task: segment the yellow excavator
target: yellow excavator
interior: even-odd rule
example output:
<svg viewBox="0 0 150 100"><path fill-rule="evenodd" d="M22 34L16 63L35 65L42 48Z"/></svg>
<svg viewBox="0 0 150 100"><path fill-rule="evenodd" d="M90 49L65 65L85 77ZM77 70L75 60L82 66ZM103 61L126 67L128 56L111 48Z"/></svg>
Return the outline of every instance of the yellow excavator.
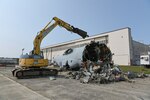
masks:
<svg viewBox="0 0 150 100"><path fill-rule="evenodd" d="M20 56L19 61L19 65L17 68L16 66L14 70L12 70L13 77L14 76L18 78L24 78L41 76L45 76L56 75L58 74L58 70L54 69L52 69L48 68L48 59L44 59L43 53L40 49L40 46L42 41L45 36L47 36L47 34L51 32L56 26L58 26L62 27L71 32L76 33L82 37L83 38L88 37L87 32L84 31L71 25L56 17L53 17L52 21L49 22L37 35L34 40L34 47L32 51L28 54L23 55L23 54ZM54 22L52 25L51 22L54 21Z"/></svg>

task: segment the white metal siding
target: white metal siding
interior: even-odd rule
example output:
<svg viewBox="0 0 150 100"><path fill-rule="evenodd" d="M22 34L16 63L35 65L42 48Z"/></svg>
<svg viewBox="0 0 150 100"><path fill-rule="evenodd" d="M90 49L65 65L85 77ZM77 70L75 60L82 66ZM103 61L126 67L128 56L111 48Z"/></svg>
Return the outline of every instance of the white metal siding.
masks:
<svg viewBox="0 0 150 100"><path fill-rule="evenodd" d="M109 33L109 37L108 35L109 40L108 45L110 48L112 52L113 53L114 53L113 59L115 64L124 65L130 65L131 61L130 63L130 50L129 43L130 45L129 41L129 37L130 39L129 34L129 29L124 29L122 30L116 31Z"/></svg>

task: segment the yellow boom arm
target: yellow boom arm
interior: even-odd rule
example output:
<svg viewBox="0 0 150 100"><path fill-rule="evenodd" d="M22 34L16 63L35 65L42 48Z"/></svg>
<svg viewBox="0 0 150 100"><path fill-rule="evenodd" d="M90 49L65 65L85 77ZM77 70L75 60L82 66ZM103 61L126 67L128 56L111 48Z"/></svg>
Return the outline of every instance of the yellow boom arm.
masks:
<svg viewBox="0 0 150 100"><path fill-rule="evenodd" d="M53 18L54 22L55 21L51 26L50 24L51 22L48 23L44 28L45 29L42 29L36 37L35 36L34 43L33 54L35 55L39 55L41 53L40 48L41 43L44 37L50 32L58 25L62 27L71 32L77 33L79 35L83 38L88 37L87 32L84 31L80 29L76 28L75 28L69 24L56 17Z"/></svg>

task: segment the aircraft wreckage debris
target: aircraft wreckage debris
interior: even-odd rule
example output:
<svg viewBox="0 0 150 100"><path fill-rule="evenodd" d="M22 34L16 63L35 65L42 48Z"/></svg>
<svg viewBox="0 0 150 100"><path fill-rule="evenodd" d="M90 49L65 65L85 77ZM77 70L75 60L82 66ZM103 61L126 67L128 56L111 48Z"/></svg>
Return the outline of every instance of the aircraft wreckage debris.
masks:
<svg viewBox="0 0 150 100"><path fill-rule="evenodd" d="M141 78L148 77L148 75L142 73L140 74L135 73L131 72L124 73L119 67L119 66L113 64L112 59L113 54L112 54L110 49L103 43L95 42L96 41L91 41L91 43L85 46L82 55L82 60L81 67L79 71L70 71L66 76L66 78L70 78L78 80L80 80L81 83L96 83L100 84L104 83L104 84L112 82L125 81L130 82L134 82L134 80L130 80L136 78Z"/></svg>

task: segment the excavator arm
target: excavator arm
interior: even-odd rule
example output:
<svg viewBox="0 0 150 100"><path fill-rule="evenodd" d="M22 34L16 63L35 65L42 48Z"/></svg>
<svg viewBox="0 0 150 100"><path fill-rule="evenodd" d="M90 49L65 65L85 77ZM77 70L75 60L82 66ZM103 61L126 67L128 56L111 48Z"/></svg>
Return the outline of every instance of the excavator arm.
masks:
<svg viewBox="0 0 150 100"><path fill-rule="evenodd" d="M56 17L55 16L52 20L56 21L51 25L50 26L51 22L51 20L44 28L44 30L43 28L35 38L34 41L33 55L39 55L41 53L40 48L41 43L44 37L54 29L57 25L62 27L71 32L76 33L82 37L83 38L88 37L87 32L84 31L78 28L76 28L73 26L71 26L71 25Z"/></svg>

